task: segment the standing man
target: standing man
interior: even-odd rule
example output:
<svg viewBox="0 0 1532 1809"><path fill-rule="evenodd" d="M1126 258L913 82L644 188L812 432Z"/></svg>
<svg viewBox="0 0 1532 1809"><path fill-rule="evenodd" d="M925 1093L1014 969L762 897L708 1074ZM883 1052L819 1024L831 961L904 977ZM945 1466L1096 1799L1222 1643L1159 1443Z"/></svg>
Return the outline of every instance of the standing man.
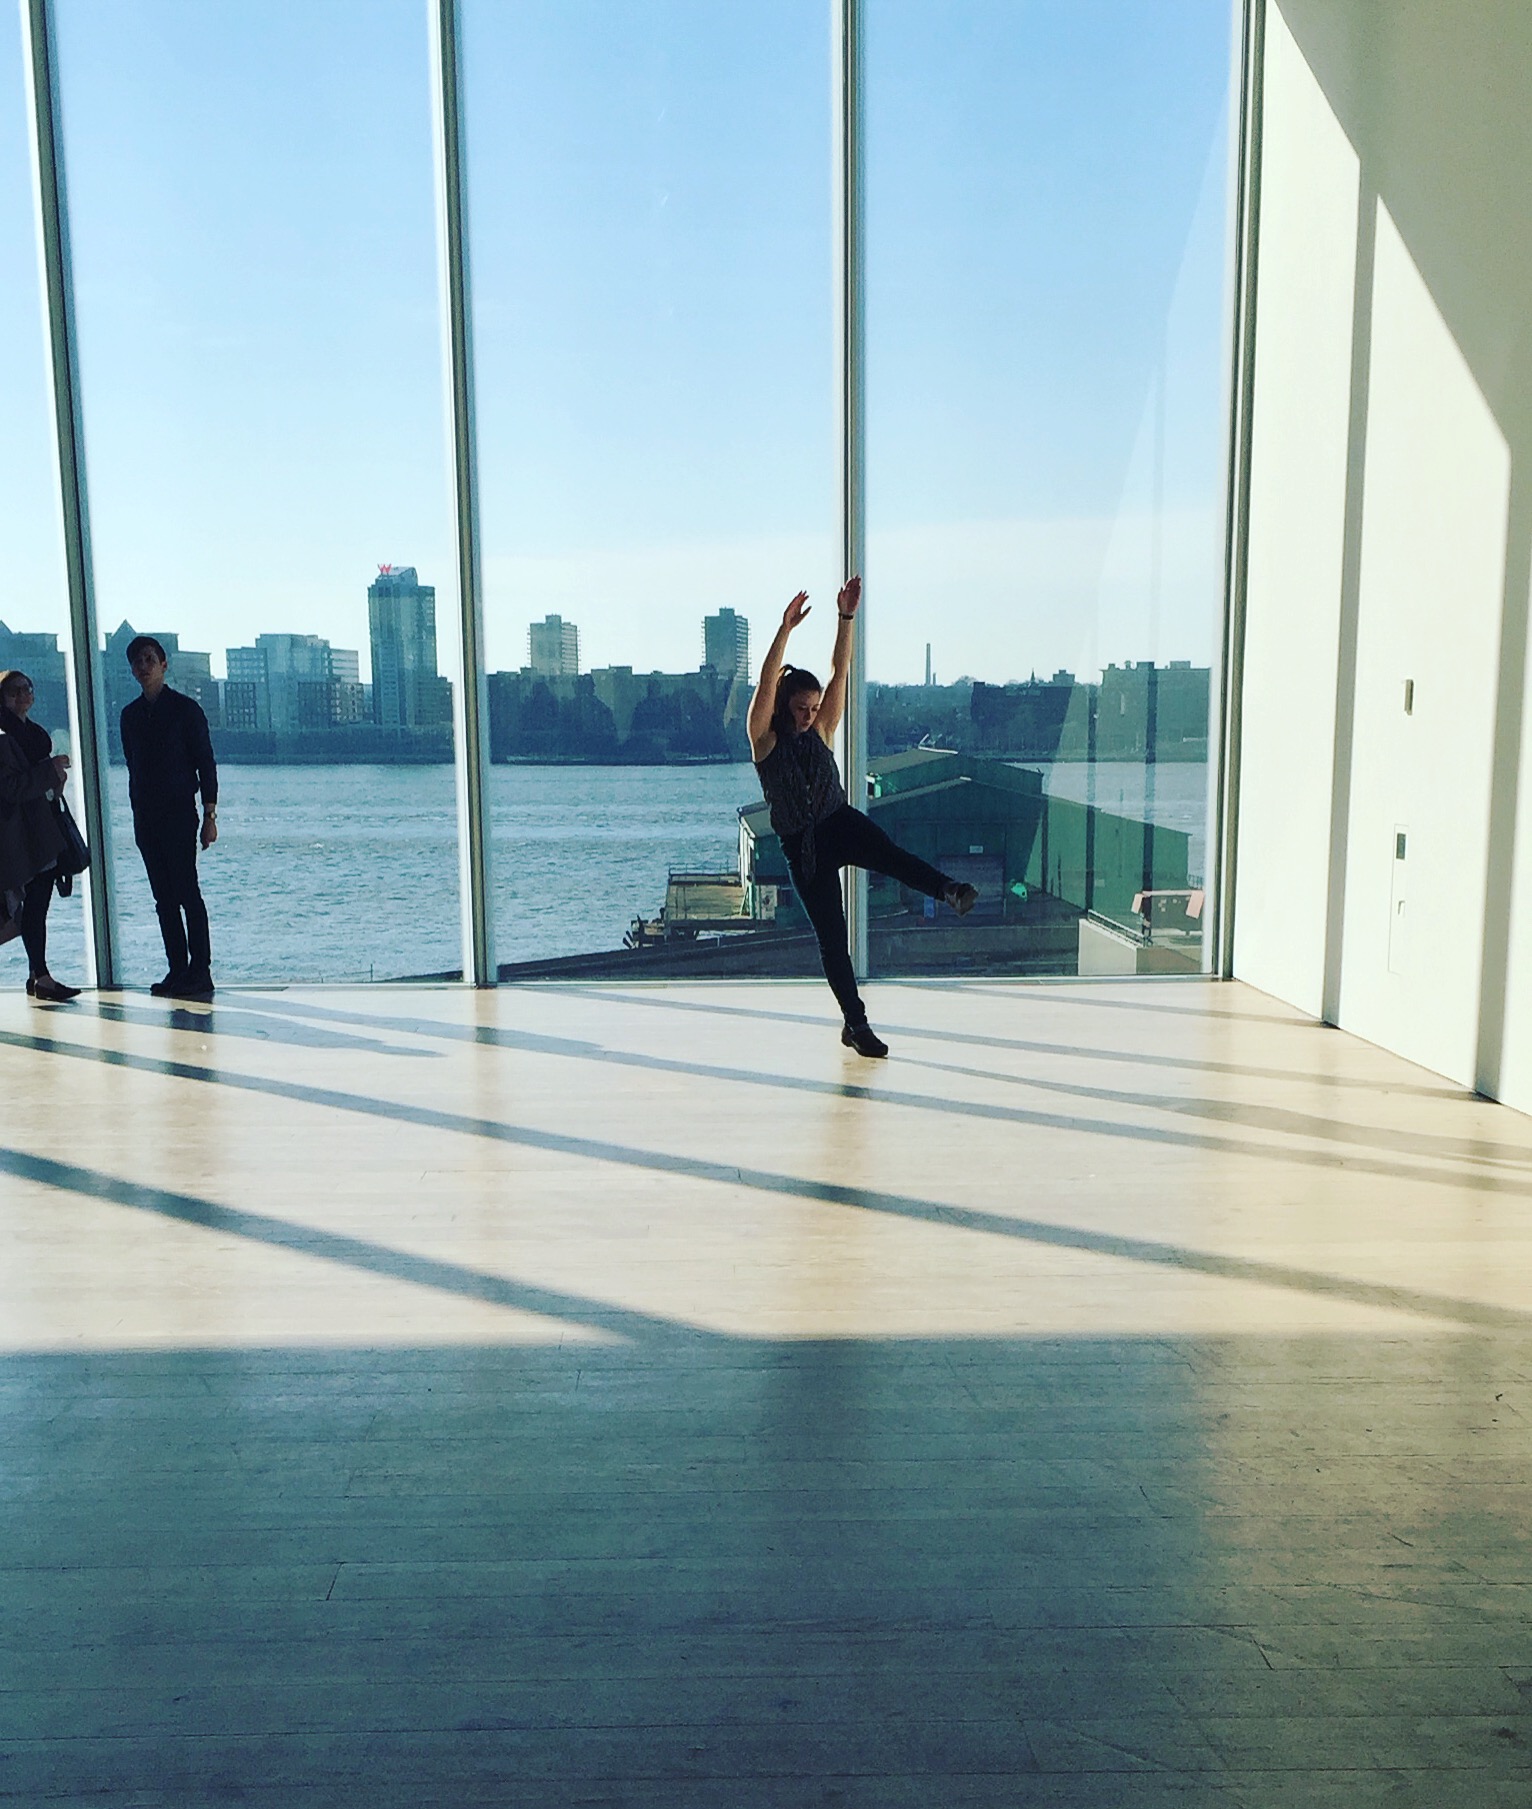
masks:
<svg viewBox="0 0 1532 1809"><path fill-rule="evenodd" d="M207 720L197 701L166 686L167 660L163 646L151 636L139 635L130 642L125 655L143 694L125 707L121 716L121 738L128 771L135 840L143 858L158 915L168 963L167 975L149 988L155 996L205 999L213 994L208 916L197 878L198 842L205 851L217 838L217 772ZM200 790L203 809L199 837L197 795Z"/></svg>

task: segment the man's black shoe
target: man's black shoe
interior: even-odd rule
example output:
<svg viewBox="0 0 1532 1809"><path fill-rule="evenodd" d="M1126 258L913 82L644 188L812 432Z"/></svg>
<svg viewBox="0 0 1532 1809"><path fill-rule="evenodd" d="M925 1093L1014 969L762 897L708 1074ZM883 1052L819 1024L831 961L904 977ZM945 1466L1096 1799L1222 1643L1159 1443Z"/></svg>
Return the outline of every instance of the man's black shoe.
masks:
<svg viewBox="0 0 1532 1809"><path fill-rule="evenodd" d="M965 882L957 882L948 886L944 894L944 899L955 911L960 916L966 916L976 903L978 895L976 888Z"/></svg>
<svg viewBox="0 0 1532 1809"><path fill-rule="evenodd" d="M841 1036L842 1044L867 1058L880 1058L888 1056L888 1047L871 1029L865 1020L857 1025L845 1024Z"/></svg>
<svg viewBox="0 0 1532 1809"><path fill-rule="evenodd" d="M167 996L182 999L210 999L214 994L216 988L209 972L192 972L184 977L168 992Z"/></svg>
<svg viewBox="0 0 1532 1809"><path fill-rule="evenodd" d="M168 973L162 979L152 984L149 989L152 996L159 997L180 997L180 990L185 984L188 976L184 974Z"/></svg>

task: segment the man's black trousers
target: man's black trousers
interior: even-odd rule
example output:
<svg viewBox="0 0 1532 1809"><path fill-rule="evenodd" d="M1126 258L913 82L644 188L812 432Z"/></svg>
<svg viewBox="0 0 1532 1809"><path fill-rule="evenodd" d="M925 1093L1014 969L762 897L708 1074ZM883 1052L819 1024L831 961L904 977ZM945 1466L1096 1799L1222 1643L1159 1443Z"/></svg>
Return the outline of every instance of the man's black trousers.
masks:
<svg viewBox="0 0 1532 1809"><path fill-rule="evenodd" d="M209 974L211 965L209 920L197 878L198 819L194 803L190 812L178 810L152 816L134 815L134 832L152 890L171 977Z"/></svg>
<svg viewBox="0 0 1532 1809"><path fill-rule="evenodd" d="M945 875L896 843L864 814L847 804L814 828L816 869L812 878L804 879L801 864L803 835L785 836L783 846L795 886L815 932L825 976L849 1025L864 1023L867 1014L857 988L849 948L840 884L840 868L848 865L887 875L913 890L940 900L951 883Z"/></svg>

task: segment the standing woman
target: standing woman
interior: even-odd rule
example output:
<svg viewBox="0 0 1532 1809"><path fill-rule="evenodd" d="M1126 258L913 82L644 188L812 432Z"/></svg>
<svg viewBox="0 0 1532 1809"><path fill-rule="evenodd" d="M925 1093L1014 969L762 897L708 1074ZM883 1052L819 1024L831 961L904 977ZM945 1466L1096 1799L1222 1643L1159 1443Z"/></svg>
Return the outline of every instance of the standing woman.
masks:
<svg viewBox="0 0 1532 1809"><path fill-rule="evenodd" d="M46 918L59 873L57 861L66 848L55 802L65 784L70 763L67 757L53 755L49 732L29 720L34 698L34 685L24 673L13 670L0 674L0 891L21 894L21 936L29 961L28 995L45 1002L60 1002L77 997L79 989L63 985L49 974L46 956Z"/></svg>
<svg viewBox="0 0 1532 1809"><path fill-rule="evenodd" d="M830 747L842 716L861 581L853 576L838 594L838 624L827 686L805 669L783 664L788 638L810 612L804 591L793 597L764 660L746 723L773 830L781 841L794 884L816 934L825 976L845 1016L841 1042L866 1057L886 1057L887 1045L870 1029L850 959L839 872L847 864L887 875L966 914L978 897L973 886L956 882L896 844L862 812L849 805Z"/></svg>

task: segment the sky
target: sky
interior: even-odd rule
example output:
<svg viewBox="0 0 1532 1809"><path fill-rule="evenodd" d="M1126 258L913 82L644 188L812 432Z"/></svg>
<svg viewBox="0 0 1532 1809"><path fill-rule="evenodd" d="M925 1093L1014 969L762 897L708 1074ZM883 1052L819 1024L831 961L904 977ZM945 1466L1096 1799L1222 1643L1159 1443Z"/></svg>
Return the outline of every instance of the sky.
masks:
<svg viewBox="0 0 1532 1809"><path fill-rule="evenodd" d="M873 679L918 681L929 641L939 677L1004 680L1137 658L1215 659L1223 511L1230 24L1229 0L867 0L867 657ZM826 655L835 582L830 40L827 0L462 0L484 595L490 665L523 664L528 622L556 610L580 626L582 664L682 670L701 660L701 616L726 603L749 616L757 656L800 586L820 606L793 647L804 664ZM170 628L215 658L261 631L317 632L366 654L366 587L380 563L411 564L437 588L444 654L454 602L425 0L56 0L97 593L101 623ZM0 7L0 513L7 551L0 617L14 627L64 627L17 13Z"/></svg>

